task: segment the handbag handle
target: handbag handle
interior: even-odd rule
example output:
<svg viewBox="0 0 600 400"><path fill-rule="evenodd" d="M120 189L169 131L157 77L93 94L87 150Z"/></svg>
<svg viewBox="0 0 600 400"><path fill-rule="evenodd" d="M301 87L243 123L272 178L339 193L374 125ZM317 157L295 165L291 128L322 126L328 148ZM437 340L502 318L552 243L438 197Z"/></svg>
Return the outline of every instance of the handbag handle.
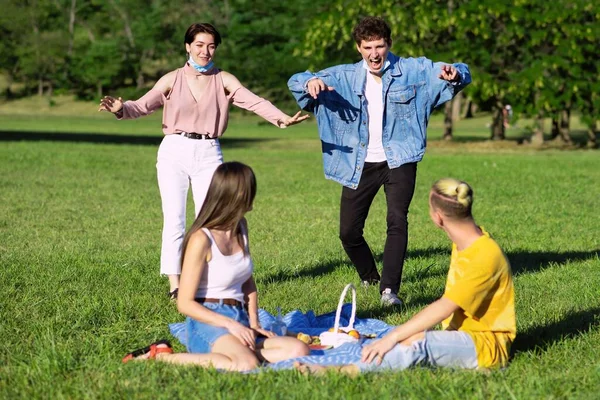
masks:
<svg viewBox="0 0 600 400"><path fill-rule="evenodd" d="M352 310L351 317L347 329L353 330L356 311L356 292L355 288L353 284L348 284L344 289L341 294L336 313L335 321L334 326L334 332L338 332L339 327L339 323L344 300L347 293L348 289L352 288Z"/></svg>

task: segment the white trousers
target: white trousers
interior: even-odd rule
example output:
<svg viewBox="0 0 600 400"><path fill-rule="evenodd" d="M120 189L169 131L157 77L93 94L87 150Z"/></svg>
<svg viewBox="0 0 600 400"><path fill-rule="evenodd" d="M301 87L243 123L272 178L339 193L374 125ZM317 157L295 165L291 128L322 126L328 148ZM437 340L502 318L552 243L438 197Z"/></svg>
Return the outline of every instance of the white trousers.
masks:
<svg viewBox="0 0 600 400"><path fill-rule="evenodd" d="M175 134L165 136L158 150L157 165L158 184L162 201L163 224L160 273L167 275L179 275L181 271L181 249L186 227L186 205L188 190L191 182L196 217L205 199L214 171L223 161L219 140L207 140L191 139Z"/></svg>

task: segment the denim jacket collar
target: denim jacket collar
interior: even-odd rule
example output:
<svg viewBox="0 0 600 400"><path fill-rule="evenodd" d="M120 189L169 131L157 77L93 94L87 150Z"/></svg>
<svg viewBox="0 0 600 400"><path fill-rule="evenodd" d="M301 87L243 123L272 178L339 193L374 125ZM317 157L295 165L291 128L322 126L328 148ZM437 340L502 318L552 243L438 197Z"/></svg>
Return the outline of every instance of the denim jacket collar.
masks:
<svg viewBox="0 0 600 400"><path fill-rule="evenodd" d="M384 92L387 92L393 78L402 75L402 71L400 65L400 58L389 51L387 58L390 61L390 65L384 73L382 77ZM363 60L362 60L355 64L355 69L353 87L354 93L359 96L363 96L365 87L366 77L366 70L363 66Z"/></svg>

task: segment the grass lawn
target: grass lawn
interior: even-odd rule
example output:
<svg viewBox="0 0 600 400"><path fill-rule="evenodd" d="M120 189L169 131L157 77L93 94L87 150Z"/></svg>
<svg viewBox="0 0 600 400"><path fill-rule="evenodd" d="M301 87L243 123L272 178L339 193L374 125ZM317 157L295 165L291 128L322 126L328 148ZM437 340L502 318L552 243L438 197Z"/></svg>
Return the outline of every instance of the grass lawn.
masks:
<svg viewBox="0 0 600 400"><path fill-rule="evenodd" d="M510 259L515 276L518 331L513 360L507 369L490 373L423 369L381 374L367 374L354 379L334 374L324 378L304 377L293 371L252 375L226 374L189 367L176 367L153 362L120 364L124 353L169 335L167 323L183 320L167 297L168 282L158 274L162 217L155 170L156 150L161 138L159 115L135 121L117 122L110 115L96 113L94 104L75 104L70 115L48 112L35 116L0 105L0 342L0 398L325 398L513 398L597 398L600 388L600 223L598 208L600 196L600 155L597 150L537 150L511 142L497 146L485 142L487 118L458 122L455 133L461 143L449 145L434 140L442 135L439 116L431 120L429 153L419 165L417 189L411 207L409 248L400 295L407 303L400 313L379 308L377 288L358 292L359 315L400 324L443 293L451 243L428 219L427 194L431 183L442 176L454 176L472 183L476 197L474 211L477 221L493 234ZM323 178L320 149L314 121L282 131L253 118L234 116L222 144L225 159L249 163L258 175L258 194L253 211L248 216L261 307L273 313L278 305L286 312L295 309L328 312L335 308L340 291L347 282L358 284L358 277L343 252L337 236L340 186ZM380 261L385 235L385 202L381 192L372 207L365 234ZM523 132L514 128L508 137L519 138Z"/></svg>

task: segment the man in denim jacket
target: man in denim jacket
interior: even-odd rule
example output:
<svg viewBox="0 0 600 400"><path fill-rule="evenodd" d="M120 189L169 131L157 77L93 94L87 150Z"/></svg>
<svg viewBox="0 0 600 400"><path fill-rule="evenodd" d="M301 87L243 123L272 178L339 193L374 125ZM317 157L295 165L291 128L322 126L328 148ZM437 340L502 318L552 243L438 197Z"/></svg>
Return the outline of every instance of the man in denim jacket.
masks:
<svg viewBox="0 0 600 400"><path fill-rule="evenodd" d="M301 108L316 114L322 146L325 177L343 184L340 211L340 237L343 246L365 285L380 283L382 305L401 305L398 295L408 238L407 214L414 191L417 165L424 155L426 143L426 129L430 115L435 108L449 100L471 81L468 65L437 63L423 57L403 59L389 52L392 41L390 27L379 17L366 17L358 23L352 34L363 60L355 64L338 65L316 73L307 72L295 74L287 84ZM384 247L382 276L378 273L373 255L363 236L363 229L372 201L383 184L387 205L387 239Z"/></svg>

